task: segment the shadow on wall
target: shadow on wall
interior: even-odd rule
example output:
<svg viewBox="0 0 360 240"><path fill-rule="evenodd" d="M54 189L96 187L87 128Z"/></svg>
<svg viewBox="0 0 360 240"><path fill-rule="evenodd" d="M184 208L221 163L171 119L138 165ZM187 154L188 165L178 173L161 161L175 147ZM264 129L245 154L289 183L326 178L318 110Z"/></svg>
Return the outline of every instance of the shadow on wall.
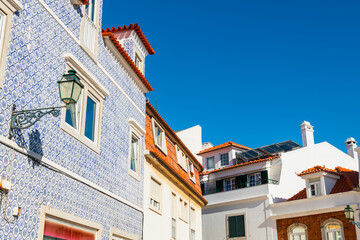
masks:
<svg viewBox="0 0 360 240"><path fill-rule="evenodd" d="M28 150L40 155L42 158L43 154L43 151L41 139L40 134L40 133L37 129L28 134L29 136L29 146ZM33 165L33 167L37 166L40 164L38 160L30 157L29 155L28 160L30 164L30 161Z"/></svg>

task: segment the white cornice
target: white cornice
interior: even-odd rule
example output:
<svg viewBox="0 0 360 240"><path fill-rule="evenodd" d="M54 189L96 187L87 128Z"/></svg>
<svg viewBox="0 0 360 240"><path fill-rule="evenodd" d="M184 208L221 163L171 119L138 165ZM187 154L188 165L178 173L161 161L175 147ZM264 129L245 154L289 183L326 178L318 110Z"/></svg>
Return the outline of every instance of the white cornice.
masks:
<svg viewBox="0 0 360 240"><path fill-rule="evenodd" d="M23 5L17 0L0 0L0 2L4 3L6 5L14 12L18 11L23 9Z"/></svg>

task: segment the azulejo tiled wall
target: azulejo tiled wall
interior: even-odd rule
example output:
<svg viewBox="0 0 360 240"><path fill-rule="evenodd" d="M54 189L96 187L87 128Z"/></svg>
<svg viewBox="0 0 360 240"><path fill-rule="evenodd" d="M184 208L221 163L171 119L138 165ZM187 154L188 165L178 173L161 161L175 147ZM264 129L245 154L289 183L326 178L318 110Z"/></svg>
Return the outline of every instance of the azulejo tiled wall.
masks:
<svg viewBox="0 0 360 240"><path fill-rule="evenodd" d="M22 130L17 140L20 145L37 153L140 207L143 202L143 156L140 162L140 181L129 176L128 169L130 128L128 118L134 118L141 126L145 126L145 95L104 46L99 27L98 48L98 62L119 85L142 112L138 111L91 58L83 51L79 45L50 13L44 8L45 3L51 10L78 40L80 36L81 7L73 6L69 0L20 0L24 8L14 15L3 89L0 89L0 136L8 136L12 103L20 109L27 109L60 105L57 82L65 72L64 53L72 53L101 83L109 92L109 96L105 98L102 111L100 145L100 153L95 152L68 134L60 128L61 117L47 116L27 130ZM18 220L11 225L0 217L0 239L38 239L40 206L47 205L82 218L88 219L103 225L102 239L109 239L109 228L113 227L141 236L142 222L142 213L76 180L38 164L30 158L11 149L0 143L0 164L1 176L6 177L12 157L12 171L10 179L14 185L9 195L7 215L13 206L22 206L22 212ZM100 18L102 13L102 0L100 6ZM114 25L120 25L125 23L114 23Z"/></svg>

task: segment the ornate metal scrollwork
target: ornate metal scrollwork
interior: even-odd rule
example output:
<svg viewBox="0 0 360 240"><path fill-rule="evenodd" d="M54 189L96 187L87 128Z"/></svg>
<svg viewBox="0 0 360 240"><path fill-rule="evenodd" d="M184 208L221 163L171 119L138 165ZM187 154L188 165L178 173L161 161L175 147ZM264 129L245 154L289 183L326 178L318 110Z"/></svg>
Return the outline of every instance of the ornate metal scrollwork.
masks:
<svg viewBox="0 0 360 240"><path fill-rule="evenodd" d="M13 135L12 134L12 130L15 129L25 129L30 127L33 125L38 121L44 116L48 114L50 114L54 116L54 117L58 117L60 114L60 108L66 107L64 106L56 107L42 108L38 109L24 110L16 111L16 106L14 103L12 110L11 120L10 125L10 139Z"/></svg>

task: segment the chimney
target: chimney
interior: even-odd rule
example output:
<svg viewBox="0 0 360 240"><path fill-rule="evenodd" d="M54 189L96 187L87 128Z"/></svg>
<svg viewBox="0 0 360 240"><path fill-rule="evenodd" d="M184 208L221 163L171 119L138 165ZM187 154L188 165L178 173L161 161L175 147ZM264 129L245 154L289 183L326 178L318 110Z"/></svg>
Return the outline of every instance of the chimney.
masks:
<svg viewBox="0 0 360 240"><path fill-rule="evenodd" d="M305 121L303 121L301 125L300 124L301 129L303 145L303 147L305 147L309 146L314 145L314 136L313 131L314 133L313 127L309 122Z"/></svg>
<svg viewBox="0 0 360 240"><path fill-rule="evenodd" d="M353 137L349 137L351 138L347 138L346 142L347 154L354 158L354 159L358 159L358 154L355 150L355 148L357 148L356 142L357 143Z"/></svg>
<svg viewBox="0 0 360 240"><path fill-rule="evenodd" d="M360 173L360 147L358 147L353 150L355 150L358 157L358 160L357 158L358 162L358 172ZM359 175L359 183L358 188L360 188L360 174ZM356 144L356 141L355 142Z"/></svg>

